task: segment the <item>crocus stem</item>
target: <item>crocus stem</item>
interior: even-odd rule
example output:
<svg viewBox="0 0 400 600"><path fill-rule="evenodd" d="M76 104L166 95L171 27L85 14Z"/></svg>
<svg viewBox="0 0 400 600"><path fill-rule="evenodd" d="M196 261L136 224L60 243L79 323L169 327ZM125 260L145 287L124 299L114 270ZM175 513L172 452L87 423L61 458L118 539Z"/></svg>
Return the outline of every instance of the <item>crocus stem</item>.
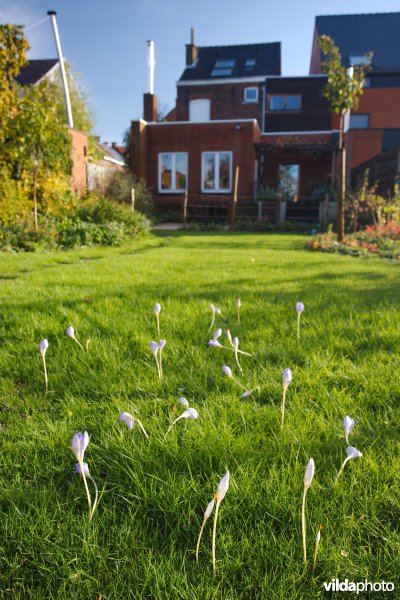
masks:
<svg viewBox="0 0 400 600"><path fill-rule="evenodd" d="M83 351L84 349L84 348L80 342L78 341L76 337L73 337L73 338L78 345Z"/></svg>
<svg viewBox="0 0 400 600"><path fill-rule="evenodd" d="M137 421L143 433L148 440L149 437L140 420L136 418Z"/></svg>
<svg viewBox="0 0 400 600"><path fill-rule="evenodd" d="M91 476L88 476L88 478L92 483L95 489L95 499L93 505L92 511L91 512L90 519L92 518L97 506L98 500L98 489L96 484L94 480Z"/></svg>
<svg viewBox="0 0 400 600"><path fill-rule="evenodd" d="M217 521L220 502L217 500L215 513L213 526L212 547L213 573L215 577L216 571L216 539Z"/></svg>
<svg viewBox="0 0 400 600"><path fill-rule="evenodd" d="M44 354L42 355L43 361L44 370L45 382L45 388L46 394L48 391L48 379L46 363L45 356Z"/></svg>
<svg viewBox="0 0 400 600"><path fill-rule="evenodd" d="M239 325L240 323L240 307L238 306L237 321Z"/></svg>
<svg viewBox="0 0 400 600"><path fill-rule="evenodd" d="M182 415L178 417L169 427L164 437L164 441L165 440L169 432L174 425L175 424L182 418Z"/></svg>
<svg viewBox="0 0 400 600"><path fill-rule="evenodd" d="M239 354L240 354L252 357L250 356L253 356L249 353L242 351L238 349L237 352ZM221 344L220 347L226 349L230 350L235 352L235 349L233 348L228 347Z"/></svg>
<svg viewBox="0 0 400 600"><path fill-rule="evenodd" d="M79 463L80 467L82 476L83 479L86 492L88 501L89 513L89 520L91 520L92 516L92 507L91 498L88 487L86 478L85 471L82 458L81 460L80 458Z"/></svg>
<svg viewBox="0 0 400 600"><path fill-rule="evenodd" d="M297 326L297 338L300 339L300 320L301 316L299 313L298 317Z"/></svg>
<svg viewBox="0 0 400 600"><path fill-rule="evenodd" d="M281 411L281 427L283 430L284 423L285 405L286 389L288 388L284 387L283 389L283 393Z"/></svg>
<svg viewBox="0 0 400 600"><path fill-rule="evenodd" d="M160 335L160 323L159 316L160 315L156 314L157 330L158 335Z"/></svg>
<svg viewBox="0 0 400 600"><path fill-rule="evenodd" d="M212 331L211 330L213 327L215 320L215 311L213 314L211 323L208 331Z"/></svg>
<svg viewBox="0 0 400 600"><path fill-rule="evenodd" d="M341 473L342 472L345 465L348 462L349 458L348 456L344 461L336 477L335 482L336 484L338 480Z"/></svg>
<svg viewBox="0 0 400 600"><path fill-rule="evenodd" d="M154 355L155 357L159 379L161 380L162 376L161 374L159 362L156 355Z"/></svg>
<svg viewBox="0 0 400 600"><path fill-rule="evenodd" d="M317 558L320 541L320 537L318 536L316 543L314 556L313 567L313 571L315 570Z"/></svg>
<svg viewBox="0 0 400 600"><path fill-rule="evenodd" d="M232 376L232 380L237 384L243 389L246 391L247 391L247 388L243 385L237 380Z"/></svg>
<svg viewBox="0 0 400 600"><path fill-rule="evenodd" d="M160 378L161 379L163 375L162 366L162 351L160 347L159 362L159 364Z"/></svg>
<svg viewBox="0 0 400 600"><path fill-rule="evenodd" d="M307 561L306 542L306 525L305 510L306 496L308 487L304 486L304 491L302 505L302 531L303 543L304 563L308 562Z"/></svg>
<svg viewBox="0 0 400 600"><path fill-rule="evenodd" d="M200 543L205 525L205 524L207 520L208 519L204 518L199 534L197 543L196 548L196 561L198 564L199 556L199 551Z"/></svg>
<svg viewBox="0 0 400 600"><path fill-rule="evenodd" d="M238 351L236 348L235 353L235 359L239 369L243 374L243 371L239 362L238 357Z"/></svg>

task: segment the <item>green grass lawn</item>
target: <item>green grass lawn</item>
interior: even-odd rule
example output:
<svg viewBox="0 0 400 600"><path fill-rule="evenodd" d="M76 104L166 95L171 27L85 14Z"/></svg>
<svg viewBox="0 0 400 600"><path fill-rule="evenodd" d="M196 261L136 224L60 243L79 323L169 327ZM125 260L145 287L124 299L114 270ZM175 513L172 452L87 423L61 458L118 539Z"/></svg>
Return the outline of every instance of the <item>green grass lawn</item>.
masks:
<svg viewBox="0 0 400 600"><path fill-rule="evenodd" d="M400 391L399 380L400 318L399 265L377 259L359 259L305 252L304 237L292 235L164 232L120 248L0 256L0 371L1 517L0 521L1 599L140 599L231 600L260 598L289 600L325 597L323 582L340 579L394 582L396 590L386 597L375 592L372 597L400 598ZM101 492L100 506L89 525L83 478L76 474L71 442L74 432L86 430L91 434L85 458ZM198 566L194 551L204 511L225 471L230 470L230 487L220 507L217 536L217 575L213 578L211 550L212 518L205 527ZM217 318L215 327L229 328L252 358L242 357L243 375L235 366L233 352L209 347L210 301L221 308L223 317ZM312 456L315 461L315 476L307 497L308 565L304 568L300 517L305 467ZM164 378L160 383L148 342L157 337L152 307L161 302L161 336L168 341L163 353ZM342 421L346 414L357 420L349 440L364 456L348 462L336 486L335 477L346 455ZM181 395L199 412L198 420L179 420L164 442L165 430L184 409L173 406ZM287 393L284 431L279 427L283 368L290 367L294 376ZM117 419L122 410L138 415L149 434L148 441L137 426L131 432ZM260 386L260 392L241 400L241 389L220 371L225 363L246 387ZM48 338L47 361L50 393L45 394L39 341ZM92 339L87 354L64 334L70 323L81 341ZM316 570L310 569L318 525L324 524ZM300 341L296 340L296 301L304 301ZM241 323L236 323L236 297L242 298Z"/></svg>

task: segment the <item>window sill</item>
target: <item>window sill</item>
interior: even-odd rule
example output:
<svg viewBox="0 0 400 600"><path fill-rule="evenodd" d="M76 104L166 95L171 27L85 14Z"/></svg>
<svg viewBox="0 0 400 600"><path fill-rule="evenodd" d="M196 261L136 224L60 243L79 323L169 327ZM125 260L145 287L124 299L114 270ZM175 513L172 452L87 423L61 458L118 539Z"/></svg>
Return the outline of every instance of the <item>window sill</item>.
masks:
<svg viewBox="0 0 400 600"><path fill-rule="evenodd" d="M228 194L232 193L232 189L220 190L206 190L202 189L201 192L203 194Z"/></svg>
<svg viewBox="0 0 400 600"><path fill-rule="evenodd" d="M180 190L159 190L158 193L161 194L170 194L168 195L175 194L173 195L180 194L184 194L186 190L178 189Z"/></svg>

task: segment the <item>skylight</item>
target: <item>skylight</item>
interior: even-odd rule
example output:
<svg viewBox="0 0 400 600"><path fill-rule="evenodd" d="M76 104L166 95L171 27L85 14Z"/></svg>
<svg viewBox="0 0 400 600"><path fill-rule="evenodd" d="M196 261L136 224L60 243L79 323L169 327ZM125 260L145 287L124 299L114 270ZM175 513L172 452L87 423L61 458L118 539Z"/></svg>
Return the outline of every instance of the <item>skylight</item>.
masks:
<svg viewBox="0 0 400 600"><path fill-rule="evenodd" d="M211 76L214 77L231 76L233 69L235 65L235 60L219 60L215 62L213 70L211 73Z"/></svg>
<svg viewBox="0 0 400 600"><path fill-rule="evenodd" d="M255 67L256 63L256 59L252 58L251 59L247 59L245 63L245 68L247 69L251 69Z"/></svg>

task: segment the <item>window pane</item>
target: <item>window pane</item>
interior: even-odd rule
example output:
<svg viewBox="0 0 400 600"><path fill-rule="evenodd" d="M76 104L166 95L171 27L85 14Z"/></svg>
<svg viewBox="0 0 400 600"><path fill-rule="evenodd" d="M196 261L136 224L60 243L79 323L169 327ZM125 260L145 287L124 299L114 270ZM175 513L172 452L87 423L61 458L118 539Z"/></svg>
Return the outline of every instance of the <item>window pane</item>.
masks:
<svg viewBox="0 0 400 600"><path fill-rule="evenodd" d="M175 189L184 190L186 189L187 171L187 155L183 153L177 153L175 161Z"/></svg>
<svg viewBox="0 0 400 600"><path fill-rule="evenodd" d="M245 101L249 102L253 101L253 102L258 100L258 89L256 88L245 88Z"/></svg>
<svg viewBox="0 0 400 600"><path fill-rule="evenodd" d="M350 129L367 129L369 126L369 115L351 115L350 118Z"/></svg>
<svg viewBox="0 0 400 600"><path fill-rule="evenodd" d="M235 63L235 60L221 60L216 62L214 66L216 68L223 68L234 67Z"/></svg>
<svg viewBox="0 0 400 600"><path fill-rule="evenodd" d="M219 190L229 190L230 186L230 155L227 153L219 153Z"/></svg>
<svg viewBox="0 0 400 600"><path fill-rule="evenodd" d="M300 95L289 95L287 96L286 97L286 110L300 110L301 104L301 99Z"/></svg>
<svg viewBox="0 0 400 600"><path fill-rule="evenodd" d="M203 155L203 189L215 189L215 154L208 153Z"/></svg>
<svg viewBox="0 0 400 600"><path fill-rule="evenodd" d="M291 164L279 164L279 183L278 188L283 194L284 199L291 200L298 194L299 172L299 165L295 163Z"/></svg>
<svg viewBox="0 0 400 600"><path fill-rule="evenodd" d="M269 99L269 106L271 111L274 110L284 110L284 96L270 96Z"/></svg>
<svg viewBox="0 0 400 600"><path fill-rule="evenodd" d="M214 68L211 74L212 77L227 76L231 75L232 73L232 68Z"/></svg>
<svg viewBox="0 0 400 600"><path fill-rule="evenodd" d="M161 167L160 165L161 172L161 189L171 189L172 185L172 154L161 154Z"/></svg>

